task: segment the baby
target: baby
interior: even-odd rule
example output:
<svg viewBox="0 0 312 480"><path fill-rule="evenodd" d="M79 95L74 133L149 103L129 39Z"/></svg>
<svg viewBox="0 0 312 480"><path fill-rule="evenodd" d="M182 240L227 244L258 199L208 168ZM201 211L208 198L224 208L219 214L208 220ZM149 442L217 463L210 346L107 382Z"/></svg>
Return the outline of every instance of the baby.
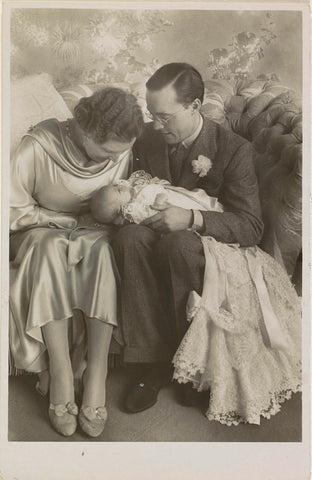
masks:
<svg viewBox="0 0 312 480"><path fill-rule="evenodd" d="M120 180L116 184L105 186L94 195L91 202L91 209L93 217L98 221L102 223L112 223L119 225L127 222L138 224L156 213L155 208L162 206L178 206L186 209L190 209L223 212L222 205L213 197L209 197L202 189L196 189L192 191L187 190L181 187L172 187L169 182L151 176L143 171L137 171L132 174L128 180Z"/></svg>

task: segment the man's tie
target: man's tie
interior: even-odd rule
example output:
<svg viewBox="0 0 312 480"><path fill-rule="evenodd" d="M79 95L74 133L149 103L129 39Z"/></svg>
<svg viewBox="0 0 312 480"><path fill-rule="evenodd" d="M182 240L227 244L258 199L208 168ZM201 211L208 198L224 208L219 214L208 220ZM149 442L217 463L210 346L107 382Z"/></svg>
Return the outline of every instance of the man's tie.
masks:
<svg viewBox="0 0 312 480"><path fill-rule="evenodd" d="M176 185L179 179L184 161L186 159L187 155L187 150L181 143L173 145L169 148L169 163L171 176L173 185Z"/></svg>

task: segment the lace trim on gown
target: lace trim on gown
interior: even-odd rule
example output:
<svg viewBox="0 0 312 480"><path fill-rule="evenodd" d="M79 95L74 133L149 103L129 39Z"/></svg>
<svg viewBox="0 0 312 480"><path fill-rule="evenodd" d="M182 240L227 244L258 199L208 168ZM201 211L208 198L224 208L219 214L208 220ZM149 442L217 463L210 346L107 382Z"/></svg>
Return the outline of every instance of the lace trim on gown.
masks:
<svg viewBox="0 0 312 480"><path fill-rule="evenodd" d="M215 250L219 264L226 272L228 279L227 305L225 309L221 304L218 310L210 309L208 297L204 303L196 292L192 292L193 301L187 310L188 319L192 321L173 359L174 369L173 378L180 383L190 382L199 391L210 390L210 401L206 415L209 420L215 420L226 425L237 425L241 423L260 424L260 417L268 419L280 411L281 404L294 393L301 391L301 302L285 271L268 255L258 249L254 251L257 263L261 266L263 277L273 309L277 314L280 327L289 348L273 348L263 326L263 315L255 286L249 274L247 262L242 248L232 248L227 245L215 242Z"/></svg>

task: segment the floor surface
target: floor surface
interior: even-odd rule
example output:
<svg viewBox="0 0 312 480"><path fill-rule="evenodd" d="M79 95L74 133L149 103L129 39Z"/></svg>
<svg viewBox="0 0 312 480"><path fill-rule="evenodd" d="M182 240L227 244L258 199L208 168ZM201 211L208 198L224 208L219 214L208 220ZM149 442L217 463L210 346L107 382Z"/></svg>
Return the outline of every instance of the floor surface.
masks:
<svg viewBox="0 0 312 480"><path fill-rule="evenodd" d="M48 397L39 397L34 388L36 377L28 375L9 378L9 441L36 441L41 442L48 441L83 442L87 441L110 442L165 442L286 442L301 442L301 394L296 394L282 405L281 411L269 420L263 419L260 426L254 425L243 425L228 427L217 422L208 420L204 415L207 405L199 407L185 407L178 404L173 386L169 385L160 391L157 404L146 411L136 414L129 414L122 411L122 401L134 372L125 367L110 369L107 383L108 399L107 397L108 419L104 433L98 439L91 439L87 437L79 430L70 438L66 438L59 435L50 426L47 412L48 406Z"/></svg>

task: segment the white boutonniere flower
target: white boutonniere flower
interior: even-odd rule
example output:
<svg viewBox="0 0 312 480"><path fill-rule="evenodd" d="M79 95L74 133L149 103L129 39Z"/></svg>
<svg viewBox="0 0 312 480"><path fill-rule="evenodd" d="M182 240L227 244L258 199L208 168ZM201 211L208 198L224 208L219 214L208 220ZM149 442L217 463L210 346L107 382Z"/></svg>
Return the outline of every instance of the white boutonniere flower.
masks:
<svg viewBox="0 0 312 480"><path fill-rule="evenodd" d="M192 161L193 172L199 175L199 177L203 177L207 175L212 166L212 161L207 157L203 155L199 155L197 159Z"/></svg>

